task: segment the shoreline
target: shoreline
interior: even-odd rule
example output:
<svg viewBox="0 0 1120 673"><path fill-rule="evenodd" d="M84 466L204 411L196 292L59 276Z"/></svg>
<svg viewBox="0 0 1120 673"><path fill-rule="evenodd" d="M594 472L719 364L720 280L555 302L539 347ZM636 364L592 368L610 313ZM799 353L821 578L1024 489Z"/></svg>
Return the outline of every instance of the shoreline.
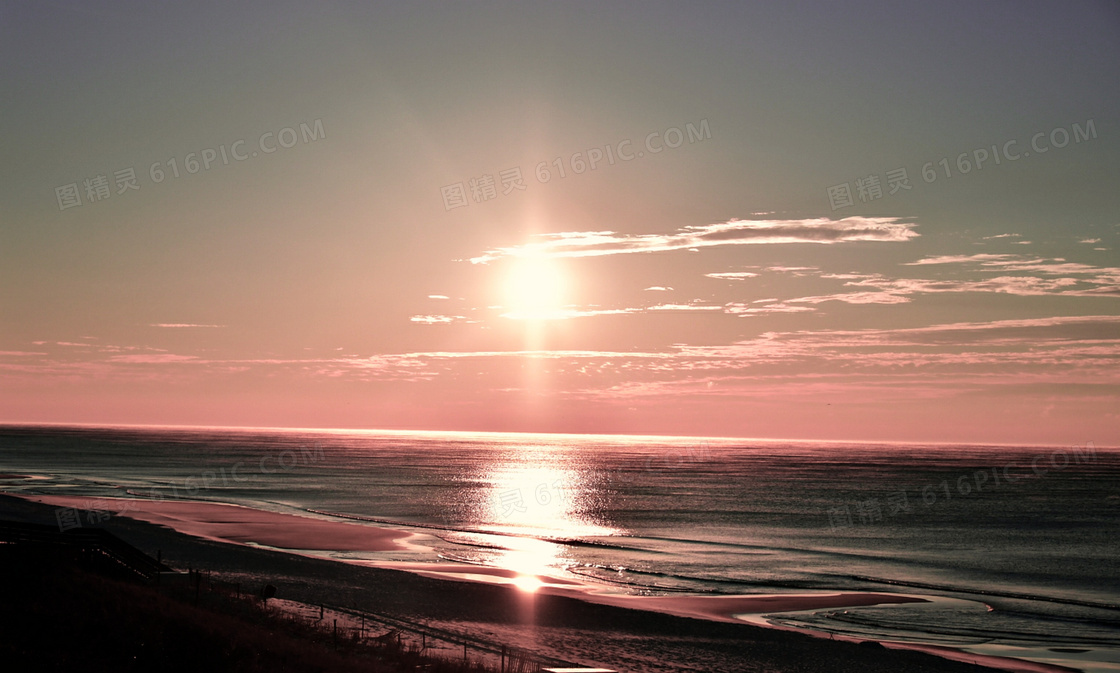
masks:
<svg viewBox="0 0 1120 673"><path fill-rule="evenodd" d="M254 544L293 552L346 550L360 552L380 552L404 549L399 540L411 537L411 533L380 527L361 525L266 511L234 504L191 500L149 500L134 498L89 497L57 495L31 495L0 492L51 506L80 509L92 503L120 503L124 505L116 515L167 527L185 534L213 541L240 544Z"/></svg>
<svg viewBox="0 0 1120 673"><path fill-rule="evenodd" d="M923 596L873 592L832 592L706 596L639 596L611 593L601 585L541 575L527 576L510 569L450 562L435 563L352 560L324 557L315 551L394 551L406 547L400 542L415 534L365 523L337 521L254 509L238 505L200 501L155 501L131 498L100 498L2 493L44 507L80 507L94 502L122 504L117 516L163 528L194 539L249 548L262 549L351 566L404 572L436 581L497 586L512 592L520 602L551 596L590 604L702 621L709 624L722 623L796 633L825 641L835 638L828 633L794 629L769 623L762 615L799 611L927 601ZM1077 670L1014 658L980 655L951 648L838 636L834 639L853 643L872 642L888 648L922 652L947 660L982 663L993 668L1034 673ZM528 576L535 581L528 591L521 582ZM317 541L310 545L305 540L312 533Z"/></svg>
<svg viewBox="0 0 1120 673"><path fill-rule="evenodd" d="M98 502L118 502L125 505L117 515L169 528L183 534L212 541L272 548L282 552L296 553L317 551L380 552L404 549L398 540L412 537L411 533L363 523L352 523L260 510L233 504L183 500L155 501L131 498L99 498ZM606 592L602 585L539 574L525 574L511 569L454 562L407 562L330 559L339 562L403 571L443 580L492 583L518 586L518 579L530 578L541 583L533 592L565 596L590 602L704 620L743 623L736 614L759 614L925 601L922 597L880 592L830 592L704 596L638 596ZM79 507L92 501L80 496L46 495L20 495L4 493L45 505L59 507ZM313 533L314 543L306 540Z"/></svg>

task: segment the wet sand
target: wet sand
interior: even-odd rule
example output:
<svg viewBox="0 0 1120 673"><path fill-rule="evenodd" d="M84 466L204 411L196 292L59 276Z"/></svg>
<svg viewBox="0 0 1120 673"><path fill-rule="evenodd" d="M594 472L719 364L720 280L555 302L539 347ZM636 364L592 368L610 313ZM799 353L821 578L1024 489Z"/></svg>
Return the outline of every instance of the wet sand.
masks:
<svg viewBox="0 0 1120 673"><path fill-rule="evenodd" d="M410 533L385 528L262 511L228 504L196 502L180 500L164 501L106 498L93 499L74 496L26 496L30 500L57 507L89 507L93 502L111 512L134 519L165 526L186 534L214 541L254 544L288 550L378 552L403 548L398 540L410 537Z"/></svg>

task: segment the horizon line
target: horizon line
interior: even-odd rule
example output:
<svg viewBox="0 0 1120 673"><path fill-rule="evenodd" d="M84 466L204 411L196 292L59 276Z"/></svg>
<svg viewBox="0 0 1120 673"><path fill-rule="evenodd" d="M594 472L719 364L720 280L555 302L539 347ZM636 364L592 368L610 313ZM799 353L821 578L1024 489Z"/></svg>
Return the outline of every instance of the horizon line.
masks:
<svg viewBox="0 0 1120 673"><path fill-rule="evenodd" d="M773 442L900 445L1001 447L1026 447L1065 448L1078 445L1040 443L1036 444L1004 442L844 439L818 439L775 437L746 437L715 435L676 435L654 434L545 432L474 430L439 430L372 428L330 428L275 426L117 423L24 421L0 420L0 427L57 427L111 429L117 428L128 429L218 430L253 432L269 431L274 432L311 432L341 434L442 435L544 436L570 438L646 439L739 441L746 442ZM1092 444L1095 449L1118 450L1120 446L1098 445L1091 440L1083 444Z"/></svg>

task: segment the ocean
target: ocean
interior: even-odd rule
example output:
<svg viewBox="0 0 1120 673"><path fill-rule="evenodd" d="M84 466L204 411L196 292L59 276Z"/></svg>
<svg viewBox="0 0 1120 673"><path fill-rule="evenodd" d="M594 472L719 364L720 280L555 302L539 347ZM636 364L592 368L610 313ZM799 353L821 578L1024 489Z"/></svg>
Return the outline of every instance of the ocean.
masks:
<svg viewBox="0 0 1120 673"><path fill-rule="evenodd" d="M1120 451L1086 444L1065 447L935 445L617 436L40 426L0 426L0 472L36 477L0 480L0 489L10 493L85 496L97 510L106 498L123 497L212 501L329 520L367 521L417 533L407 550L380 553L314 552L340 560L365 563L457 561L590 582L606 591L646 595L876 591L923 595L931 602L812 611L743 619L823 633L952 647L979 654L1012 656L1093 671L1120 671Z"/></svg>

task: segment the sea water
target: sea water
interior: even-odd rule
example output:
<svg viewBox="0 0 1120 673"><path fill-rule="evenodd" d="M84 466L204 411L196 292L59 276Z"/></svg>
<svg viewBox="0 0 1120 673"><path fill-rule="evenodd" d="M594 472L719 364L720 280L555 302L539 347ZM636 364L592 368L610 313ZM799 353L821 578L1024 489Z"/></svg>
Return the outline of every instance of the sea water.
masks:
<svg viewBox="0 0 1120 673"><path fill-rule="evenodd" d="M1120 669L1120 452L1086 443L1064 447L933 445L607 436L395 432L0 426L0 471L43 478L0 482L4 491L40 494L214 501L329 520L366 521L413 531L419 544L400 552L356 553L340 550L325 555L353 562L450 560L582 580L611 591L647 595L862 591L910 593L935 598L932 602L748 617L791 628L858 637L949 646L976 652L1025 657L1097 671Z"/></svg>

